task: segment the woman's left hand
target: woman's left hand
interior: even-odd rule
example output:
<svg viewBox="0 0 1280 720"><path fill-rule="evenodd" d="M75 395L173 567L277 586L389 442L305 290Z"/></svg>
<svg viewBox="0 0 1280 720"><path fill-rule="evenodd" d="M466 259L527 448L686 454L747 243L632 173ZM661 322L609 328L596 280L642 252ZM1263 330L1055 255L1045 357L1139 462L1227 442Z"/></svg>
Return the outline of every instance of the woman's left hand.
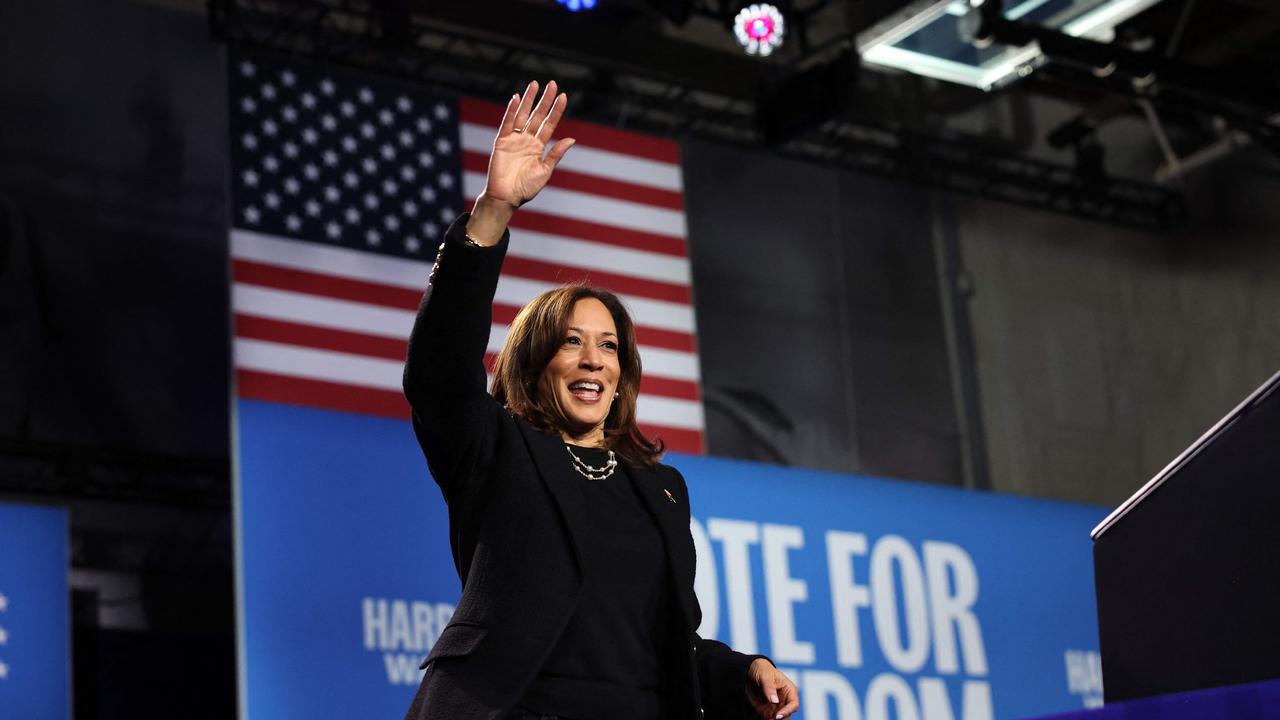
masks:
<svg viewBox="0 0 1280 720"><path fill-rule="evenodd" d="M794 683L768 661L758 657L750 666L748 676L747 697L761 718L768 720L777 720L788 717L798 710L799 706L798 688Z"/></svg>

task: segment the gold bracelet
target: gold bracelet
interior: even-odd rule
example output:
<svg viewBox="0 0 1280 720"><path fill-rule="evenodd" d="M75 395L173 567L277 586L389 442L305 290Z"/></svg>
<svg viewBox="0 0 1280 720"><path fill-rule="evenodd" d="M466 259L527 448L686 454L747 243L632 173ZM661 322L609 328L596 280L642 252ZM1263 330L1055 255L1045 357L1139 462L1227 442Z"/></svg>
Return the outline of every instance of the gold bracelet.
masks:
<svg viewBox="0 0 1280 720"><path fill-rule="evenodd" d="M476 247L487 247L482 245L474 238L470 235L468 231L464 229L464 238L467 244Z"/></svg>

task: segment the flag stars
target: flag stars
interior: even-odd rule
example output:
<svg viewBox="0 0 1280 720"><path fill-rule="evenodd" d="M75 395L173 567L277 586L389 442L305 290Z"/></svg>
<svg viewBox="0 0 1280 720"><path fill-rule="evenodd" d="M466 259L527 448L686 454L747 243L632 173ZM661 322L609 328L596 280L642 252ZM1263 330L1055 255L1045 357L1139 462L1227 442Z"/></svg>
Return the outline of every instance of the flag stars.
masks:
<svg viewBox="0 0 1280 720"><path fill-rule="evenodd" d="M394 159L396 155L395 149L389 144L383 144L379 150L381 155L384 159L389 161Z"/></svg>
<svg viewBox="0 0 1280 720"><path fill-rule="evenodd" d="M241 62L239 66L239 70L242 77L248 78L253 77L256 72L256 66L251 62L246 60Z"/></svg>
<svg viewBox="0 0 1280 720"><path fill-rule="evenodd" d="M442 173L438 179L438 183L442 189L448 190L452 188L455 183L453 176L447 173Z"/></svg>
<svg viewBox="0 0 1280 720"><path fill-rule="evenodd" d="M309 92L304 92L300 97L303 106L308 109L312 109L317 105L317 100L314 94Z"/></svg>
<svg viewBox="0 0 1280 720"><path fill-rule="evenodd" d="M283 152L287 158L295 158L298 154L298 146L293 141L287 141L282 147Z"/></svg>
<svg viewBox="0 0 1280 720"><path fill-rule="evenodd" d="M398 230L401 224L399 218L393 214L391 215L387 215L384 219L384 225L389 231L394 232Z"/></svg>
<svg viewBox="0 0 1280 720"><path fill-rule="evenodd" d="M406 251L412 253L418 253L421 248L421 242L415 237L409 236L404 239L404 246Z"/></svg>
<svg viewBox="0 0 1280 720"><path fill-rule="evenodd" d="M0 680L7 678L9 670L9 666L0 660Z"/></svg>
<svg viewBox="0 0 1280 720"><path fill-rule="evenodd" d="M450 207L441 207L439 210L439 216L442 222L449 223L456 214Z"/></svg>
<svg viewBox="0 0 1280 720"><path fill-rule="evenodd" d="M0 646L3 646L7 644L8 634L4 628L0 627Z"/></svg>
<svg viewBox="0 0 1280 720"><path fill-rule="evenodd" d="M452 143L446 138L439 138L436 143L436 148L439 154L444 155L448 155L453 149Z"/></svg>
<svg viewBox="0 0 1280 720"><path fill-rule="evenodd" d="M244 113L251 114L255 112L257 108L257 102L251 97L245 97L241 99L240 108Z"/></svg>
<svg viewBox="0 0 1280 720"><path fill-rule="evenodd" d="M409 131L401 131L398 137L401 144L406 147L411 147L415 141L414 136Z"/></svg>
<svg viewBox="0 0 1280 720"><path fill-rule="evenodd" d="M378 165L376 161L373 158L367 157L361 161L361 166L365 173L372 175L377 171Z"/></svg>
<svg viewBox="0 0 1280 720"><path fill-rule="evenodd" d="M360 212L354 207L348 207L345 212L344 216L348 224L356 224L360 222L361 216Z"/></svg>
<svg viewBox="0 0 1280 720"><path fill-rule="evenodd" d="M320 83L319 87L322 93L327 96L331 96L335 93L336 87L335 83L330 78L324 78Z"/></svg>
<svg viewBox="0 0 1280 720"><path fill-rule="evenodd" d="M416 177L417 173L411 166L406 165L401 168L400 173L401 179L406 182L412 182Z"/></svg>
<svg viewBox="0 0 1280 720"><path fill-rule="evenodd" d="M241 137L243 147L247 150L251 151L257 148L258 144L257 138L251 133L246 133Z"/></svg>
<svg viewBox="0 0 1280 720"><path fill-rule="evenodd" d="M288 230L292 232L296 232L301 228L302 222L300 218L295 214L288 214L285 219L285 223Z"/></svg>
<svg viewBox="0 0 1280 720"><path fill-rule="evenodd" d="M296 195L300 190L300 183L294 176L290 176L285 179L283 184L285 192L290 195Z"/></svg>
<svg viewBox="0 0 1280 720"><path fill-rule="evenodd" d="M399 187L393 180L387 179L382 182L381 186L384 193L389 196L394 195L398 192Z"/></svg>
<svg viewBox="0 0 1280 720"><path fill-rule="evenodd" d="M2 593L0 593L0 612L6 611L8 607L8 598Z"/></svg>
<svg viewBox="0 0 1280 720"><path fill-rule="evenodd" d="M321 119L321 124L324 129L331 132L336 128L337 124L336 118L331 114L324 114Z"/></svg>
<svg viewBox="0 0 1280 720"><path fill-rule="evenodd" d="M286 87L292 88L296 83L296 74L289 70L283 70L280 75L280 82Z"/></svg>
<svg viewBox="0 0 1280 720"><path fill-rule="evenodd" d="M315 181L319 175L319 169L314 163L308 163L303 168L304 175L308 180Z"/></svg>
<svg viewBox="0 0 1280 720"><path fill-rule="evenodd" d="M349 135L342 137L341 143L343 150L349 153L354 153L358 146L357 140Z"/></svg>
<svg viewBox="0 0 1280 720"><path fill-rule="evenodd" d="M342 228L340 224L335 221L332 221L325 225L325 231L328 237L335 240L340 238L342 233Z"/></svg>
<svg viewBox="0 0 1280 720"><path fill-rule="evenodd" d="M379 112L379 121L384 125L391 126L394 121L394 113L388 109L384 109Z"/></svg>
<svg viewBox="0 0 1280 720"><path fill-rule="evenodd" d="M423 134L429 134L433 127L431 121L425 117L419 117L416 122L416 127L419 132Z"/></svg>
<svg viewBox="0 0 1280 720"><path fill-rule="evenodd" d="M321 204L313 198L306 202L304 209L307 215L311 217L318 217L322 208Z"/></svg>
<svg viewBox="0 0 1280 720"><path fill-rule="evenodd" d="M372 139L376 133L376 128L370 123L366 122L361 124L360 129L361 135L366 139Z"/></svg>
<svg viewBox="0 0 1280 720"><path fill-rule="evenodd" d="M402 112L409 113L412 109L412 102L406 95L400 95L396 100L397 108Z"/></svg>
<svg viewBox="0 0 1280 720"><path fill-rule="evenodd" d="M340 198L341 194L338 188L332 185L329 185L324 188L324 195L326 200L330 202L337 202Z"/></svg>
<svg viewBox="0 0 1280 720"><path fill-rule="evenodd" d="M267 100L274 100L277 95L277 90L271 83L264 83L260 89L260 93L263 98Z"/></svg>
<svg viewBox="0 0 1280 720"><path fill-rule="evenodd" d="M302 137L305 143L313 146L317 141L319 136L317 130L309 126L302 130Z"/></svg>
<svg viewBox="0 0 1280 720"><path fill-rule="evenodd" d="M417 157L419 164L423 167L428 169L434 166L435 161L433 156L427 152L420 152Z"/></svg>
<svg viewBox="0 0 1280 720"><path fill-rule="evenodd" d="M359 176L354 172L348 171L343 174L343 182L346 187L351 188L355 188L359 183Z"/></svg>
<svg viewBox="0 0 1280 720"><path fill-rule="evenodd" d="M272 119L268 118L263 121L262 126L262 131L268 136L274 137L278 133L279 125Z"/></svg>
<svg viewBox="0 0 1280 720"><path fill-rule="evenodd" d="M356 109L354 103L348 100L344 100L339 106L340 112L344 117L350 118L354 116Z"/></svg>
<svg viewBox="0 0 1280 720"><path fill-rule="evenodd" d="M434 202L436 200L437 196L435 189L429 186L423 186L420 191L419 195L423 201L429 204Z"/></svg>
<svg viewBox="0 0 1280 720"><path fill-rule="evenodd" d="M322 158L324 163L329 166L332 167L337 165L339 158L338 154L334 151L330 149L326 149L322 154Z"/></svg>
<svg viewBox="0 0 1280 720"><path fill-rule="evenodd" d="M371 104L373 101L375 96L371 89L367 87L361 87L358 92L358 97L361 102L365 104Z"/></svg>
<svg viewBox="0 0 1280 720"><path fill-rule="evenodd" d="M279 161L274 155L268 155L263 158L263 168L269 172L274 173L279 170Z"/></svg>
<svg viewBox="0 0 1280 720"><path fill-rule="evenodd" d="M273 192L269 192L264 195L263 200L267 207L273 210L278 209L280 205L281 199L278 193Z"/></svg>
<svg viewBox="0 0 1280 720"><path fill-rule="evenodd" d="M281 115L285 121L292 123L297 120L297 111L292 105L286 105L281 110Z"/></svg>
<svg viewBox="0 0 1280 720"><path fill-rule="evenodd" d="M432 221L424 222L421 227L424 234L429 237L437 237L439 233L439 226Z"/></svg>
<svg viewBox="0 0 1280 720"><path fill-rule="evenodd" d="M260 210L253 206L248 206L241 212L244 219L248 224L257 225L261 218Z"/></svg>
<svg viewBox="0 0 1280 720"><path fill-rule="evenodd" d="M418 205L411 200L409 200L402 204L402 213L409 218L413 218L417 216L418 212Z"/></svg>
<svg viewBox="0 0 1280 720"><path fill-rule="evenodd" d="M366 242L369 246L376 247L381 244L382 236L380 232L374 228L370 228L365 235Z"/></svg>
<svg viewBox="0 0 1280 720"><path fill-rule="evenodd" d="M256 187L259 182L259 176L257 172L251 169L247 169L242 172L242 182L248 187Z"/></svg>
<svg viewBox="0 0 1280 720"><path fill-rule="evenodd" d="M370 210L376 209L379 205L380 201L377 195L371 192L368 192L363 197L363 201L366 208Z"/></svg>
<svg viewBox="0 0 1280 720"><path fill-rule="evenodd" d="M434 114L437 120L442 121L448 120L449 116L449 111L446 105L442 103L437 103L433 109Z"/></svg>

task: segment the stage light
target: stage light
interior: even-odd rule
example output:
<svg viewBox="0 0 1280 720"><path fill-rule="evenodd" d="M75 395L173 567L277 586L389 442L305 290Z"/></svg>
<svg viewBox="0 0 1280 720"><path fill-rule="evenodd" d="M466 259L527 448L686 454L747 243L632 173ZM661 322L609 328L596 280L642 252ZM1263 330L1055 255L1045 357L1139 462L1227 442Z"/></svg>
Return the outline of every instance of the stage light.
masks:
<svg viewBox="0 0 1280 720"><path fill-rule="evenodd" d="M565 6L569 11L574 12L593 9L597 5L597 0L558 0L556 1Z"/></svg>
<svg viewBox="0 0 1280 720"><path fill-rule="evenodd" d="M782 13L773 5L761 3L746 6L735 16L733 27L737 41L749 55L767 56L782 43L785 32L785 23Z"/></svg>
<svg viewBox="0 0 1280 720"><path fill-rule="evenodd" d="M1041 49L1035 42L1019 47L990 42L991 38L972 38L978 20L977 11L984 0L912 0L899 10L857 35L857 46L866 65L903 70L920 75L991 90L1028 75L1046 61ZM1117 25L1156 4L1161 0L1003 0L1002 15L1008 20L1037 25L1069 35L1104 42L1112 41Z"/></svg>

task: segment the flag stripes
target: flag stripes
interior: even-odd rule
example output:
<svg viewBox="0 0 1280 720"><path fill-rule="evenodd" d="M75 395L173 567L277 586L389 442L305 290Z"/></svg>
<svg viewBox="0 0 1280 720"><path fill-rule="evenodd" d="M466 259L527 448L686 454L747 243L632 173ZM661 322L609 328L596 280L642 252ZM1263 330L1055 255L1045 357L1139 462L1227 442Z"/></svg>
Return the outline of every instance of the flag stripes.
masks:
<svg viewBox="0 0 1280 720"><path fill-rule="evenodd" d="M450 218L480 192L501 108L474 100L443 101L335 76L319 79L280 70L300 106L274 107L287 100L253 88L271 69L241 63L233 85L242 92L233 121L235 216L230 236L236 382L240 396L397 417L410 416L400 388L406 343L432 265L428 259ZM484 362L488 373L519 309L538 294L569 282L589 282L615 291L632 314L644 370L636 410L643 432L661 437L675 451L702 452L704 426L679 156L675 143L566 120L556 134L578 140L532 206L521 210L511 224L512 237L493 303L493 322Z"/></svg>

